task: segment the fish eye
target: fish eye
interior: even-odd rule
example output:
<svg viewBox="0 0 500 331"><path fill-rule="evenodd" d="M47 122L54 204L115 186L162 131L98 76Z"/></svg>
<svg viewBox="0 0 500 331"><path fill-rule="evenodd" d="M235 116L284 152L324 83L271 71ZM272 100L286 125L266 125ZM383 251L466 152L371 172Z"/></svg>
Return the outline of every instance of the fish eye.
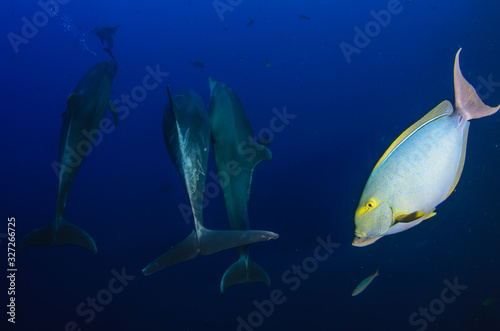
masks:
<svg viewBox="0 0 500 331"><path fill-rule="evenodd" d="M375 208L378 204L377 204L376 200L372 199L370 199L367 203L365 207L368 210Z"/></svg>

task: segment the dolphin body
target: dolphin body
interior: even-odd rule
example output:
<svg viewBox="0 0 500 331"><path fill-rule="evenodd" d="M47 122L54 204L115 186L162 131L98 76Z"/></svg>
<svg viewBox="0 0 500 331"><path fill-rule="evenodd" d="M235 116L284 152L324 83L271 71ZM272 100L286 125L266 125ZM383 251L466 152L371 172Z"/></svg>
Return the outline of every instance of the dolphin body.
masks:
<svg viewBox="0 0 500 331"><path fill-rule="evenodd" d="M108 106L111 108L116 126L118 119L116 111L110 97L112 84L117 68L115 59L108 61L103 61L93 66L80 81L75 89L67 99L67 107L63 117L59 148L58 163L54 162L53 167L59 168L59 185L55 220L46 226L35 230L28 234L21 242L17 250L19 252L30 246L54 246L73 245L83 247L96 254L97 248L93 238L84 230L66 221L64 217L68 196L74 180L89 149L81 146L85 143L88 147L93 143L95 136L89 133L98 131Z"/></svg>
<svg viewBox="0 0 500 331"><path fill-rule="evenodd" d="M248 212L254 168L262 161L272 159L272 154L264 145L254 142L252 129L250 122L240 101L233 91L225 84L210 77L209 81L211 92L210 109L209 114L213 148L216 167L220 178L227 212L232 230L249 230ZM249 246L236 247L239 259L227 269L222 278L220 287L222 294L227 287L238 284L261 281L270 286L270 279L264 270L257 264L249 259Z"/></svg>
<svg viewBox="0 0 500 331"><path fill-rule="evenodd" d="M167 88L171 105L165 109L163 120L163 130L168 152L179 174L191 205L194 221L194 229L188 237L159 257L142 270L145 276L149 275L171 265L194 258L198 255L208 255L224 249L277 238L277 234L266 231L226 231L210 230L204 227L202 215L204 191L205 187L210 139L210 128L208 114L201 97L191 90L186 90L172 97L169 88Z"/></svg>
<svg viewBox="0 0 500 331"><path fill-rule="evenodd" d="M106 41L108 45L108 49L111 50L113 46L114 42L114 35L119 25L117 25L113 27L104 26L100 27L96 27L91 31L99 37L102 44Z"/></svg>

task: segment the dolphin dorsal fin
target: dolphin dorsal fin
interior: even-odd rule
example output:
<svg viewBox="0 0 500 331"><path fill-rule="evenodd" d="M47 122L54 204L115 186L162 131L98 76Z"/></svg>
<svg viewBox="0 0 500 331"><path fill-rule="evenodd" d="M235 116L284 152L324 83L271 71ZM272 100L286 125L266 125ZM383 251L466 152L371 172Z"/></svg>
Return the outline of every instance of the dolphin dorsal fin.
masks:
<svg viewBox="0 0 500 331"><path fill-rule="evenodd" d="M406 130L394 141L383 155L376 165L373 170L377 169L402 143L421 128L433 121L441 117L451 115L453 112L453 107L451 103L446 99L433 109L418 121L411 126Z"/></svg>
<svg viewBox="0 0 500 331"><path fill-rule="evenodd" d="M272 160L272 154L270 150L265 146L256 142L251 138L249 138L249 142L251 146L255 149L256 153L256 157L252 160L253 163L252 168L255 168L260 162L264 161L268 161Z"/></svg>

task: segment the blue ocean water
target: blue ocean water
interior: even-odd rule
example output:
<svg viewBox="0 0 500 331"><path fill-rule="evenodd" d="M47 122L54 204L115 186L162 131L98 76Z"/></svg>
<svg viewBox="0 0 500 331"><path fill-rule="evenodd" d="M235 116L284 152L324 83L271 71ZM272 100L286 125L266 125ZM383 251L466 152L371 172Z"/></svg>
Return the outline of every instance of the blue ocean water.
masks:
<svg viewBox="0 0 500 331"><path fill-rule="evenodd" d="M67 200L66 219L86 230L95 239L99 252L95 256L80 247L32 247L16 256L15 301L15 324L7 322L10 296L2 300L2 325L19 330L479 330L500 330L499 248L498 239L500 208L500 114L471 122L465 168L455 192L435 210L438 215L414 228L362 248L350 246L354 235L353 216L366 180L376 162L396 137L444 99L454 101L453 64L455 54L460 47L462 72L489 106L500 104L500 43L499 2L490 0L480 2L439 0L375 1L260 1L238 0L202 1L51 1L3 1L0 28L4 36L1 49L3 105L0 117L3 147L0 242L4 256L0 256L3 275L7 275L7 218L15 217L16 244L30 231L54 220L59 181L51 165L57 158L60 131L67 98L90 67L109 58L98 38L90 32L97 26L118 26L112 51L119 65L111 95L129 110L113 132L106 135L85 159ZM278 232L279 239L250 246L250 257L266 270L272 283L270 288L261 283L238 285L221 294L219 286L224 270L237 259L234 249L180 263L147 277L140 270L191 232L194 224L185 222L178 206L189 202L165 147L161 124L163 110L168 101L166 85L175 92L187 88L195 90L209 106L209 76L228 84L242 101L256 135L285 110L292 117L270 136L273 160L256 166L250 206L250 228ZM215 180L208 176L212 191L203 215L206 226L213 229L229 229L223 198ZM121 96L137 93L151 71L162 72L157 85L128 105ZM351 297L352 289L379 268L380 274L360 296ZM208 172L215 173L213 154L209 156ZM4 280L1 291L6 294L10 283Z"/></svg>

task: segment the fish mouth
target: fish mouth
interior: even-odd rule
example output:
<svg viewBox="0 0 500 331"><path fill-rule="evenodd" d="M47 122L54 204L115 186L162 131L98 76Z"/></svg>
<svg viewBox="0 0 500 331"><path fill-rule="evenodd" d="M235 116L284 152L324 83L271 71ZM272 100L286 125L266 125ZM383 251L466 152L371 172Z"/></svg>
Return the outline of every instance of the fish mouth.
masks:
<svg viewBox="0 0 500 331"><path fill-rule="evenodd" d="M367 246L372 244L376 241L382 237L383 236L373 237L375 238L360 237L356 236L353 241L352 244L352 246L358 247L362 247Z"/></svg>

